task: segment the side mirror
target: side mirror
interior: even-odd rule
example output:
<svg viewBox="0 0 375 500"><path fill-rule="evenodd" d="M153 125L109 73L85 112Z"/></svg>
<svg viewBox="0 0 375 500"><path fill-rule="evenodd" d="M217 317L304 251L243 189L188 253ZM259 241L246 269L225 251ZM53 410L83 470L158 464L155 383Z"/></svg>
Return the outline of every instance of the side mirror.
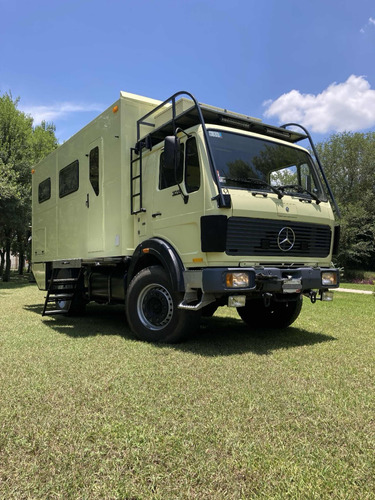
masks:
<svg viewBox="0 0 375 500"><path fill-rule="evenodd" d="M166 136L164 143L164 168L167 170L177 171L177 167L179 162L180 154L180 139L175 136Z"/></svg>
<svg viewBox="0 0 375 500"><path fill-rule="evenodd" d="M312 190L312 180L311 175L307 175L306 178L306 189L311 192Z"/></svg>

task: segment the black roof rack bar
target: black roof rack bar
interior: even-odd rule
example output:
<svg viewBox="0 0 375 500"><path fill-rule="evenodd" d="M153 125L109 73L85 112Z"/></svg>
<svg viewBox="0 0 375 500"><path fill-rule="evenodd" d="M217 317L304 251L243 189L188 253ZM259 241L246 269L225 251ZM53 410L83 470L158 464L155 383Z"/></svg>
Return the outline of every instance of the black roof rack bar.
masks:
<svg viewBox="0 0 375 500"><path fill-rule="evenodd" d="M146 121L149 117L161 109L168 104L171 103L172 107L172 125L174 133L176 129L175 125L176 113L176 98L184 95L189 97L194 102L192 108L196 108L200 122L202 126L210 166L213 177L218 189L218 194L217 198L219 207L230 208L231 206L230 196L223 194L210 144L208 137L208 134L203 115L200 104L192 94L186 91L180 91L174 94L151 111L142 117L137 122L137 144L139 144L140 138L140 126L155 126Z"/></svg>
<svg viewBox="0 0 375 500"><path fill-rule="evenodd" d="M309 132L308 132L306 128L299 124L295 123L288 123L281 126L281 128L292 127L297 127L303 130L306 135L311 147L323 178L325 183L335 211L338 217L341 218L341 213L329 184L323 167L321 163L314 143Z"/></svg>

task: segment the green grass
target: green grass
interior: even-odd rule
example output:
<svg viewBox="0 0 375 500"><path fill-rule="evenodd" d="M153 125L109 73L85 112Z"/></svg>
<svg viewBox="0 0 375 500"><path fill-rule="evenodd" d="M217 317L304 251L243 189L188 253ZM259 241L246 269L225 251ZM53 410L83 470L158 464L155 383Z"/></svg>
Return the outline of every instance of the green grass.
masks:
<svg viewBox="0 0 375 500"><path fill-rule="evenodd" d="M89 306L86 318L40 317L44 294L34 286L19 280L0 286L0 498L9 499L223 499L372 499L375 491L375 414L374 391L375 368L375 297L370 295L336 293L334 302L312 304L305 299L301 315L292 328L266 335L260 331L250 333L234 311L224 308L212 318L205 321L200 331L184 344L159 346L135 341L127 327L121 307Z"/></svg>
<svg viewBox="0 0 375 500"><path fill-rule="evenodd" d="M362 284L347 282L344 281L340 283L340 288L355 289L357 290L372 291L375 293L375 285L367 284Z"/></svg>

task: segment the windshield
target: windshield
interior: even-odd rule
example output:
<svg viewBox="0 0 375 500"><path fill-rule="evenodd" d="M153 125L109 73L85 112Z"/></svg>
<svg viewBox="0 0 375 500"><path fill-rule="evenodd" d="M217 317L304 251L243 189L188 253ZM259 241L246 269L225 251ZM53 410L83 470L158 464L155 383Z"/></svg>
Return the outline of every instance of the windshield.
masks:
<svg viewBox="0 0 375 500"><path fill-rule="evenodd" d="M295 195L303 198L314 199L318 201L326 201L326 196L323 191L318 175L311 158L305 151L283 144L235 133L215 130L208 130L210 143L219 177L221 187L246 189Z"/></svg>

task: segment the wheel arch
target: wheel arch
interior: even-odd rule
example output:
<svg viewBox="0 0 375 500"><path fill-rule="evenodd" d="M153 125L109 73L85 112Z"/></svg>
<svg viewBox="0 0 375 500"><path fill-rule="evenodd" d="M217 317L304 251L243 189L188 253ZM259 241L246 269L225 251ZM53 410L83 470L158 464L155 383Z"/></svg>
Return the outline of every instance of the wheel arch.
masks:
<svg viewBox="0 0 375 500"><path fill-rule="evenodd" d="M174 290L182 292L185 290L183 273L184 267L178 254L174 248L167 242L158 238L153 238L144 241L135 249L127 276L127 288L134 276L143 269L153 265L159 265L165 269L171 281Z"/></svg>

